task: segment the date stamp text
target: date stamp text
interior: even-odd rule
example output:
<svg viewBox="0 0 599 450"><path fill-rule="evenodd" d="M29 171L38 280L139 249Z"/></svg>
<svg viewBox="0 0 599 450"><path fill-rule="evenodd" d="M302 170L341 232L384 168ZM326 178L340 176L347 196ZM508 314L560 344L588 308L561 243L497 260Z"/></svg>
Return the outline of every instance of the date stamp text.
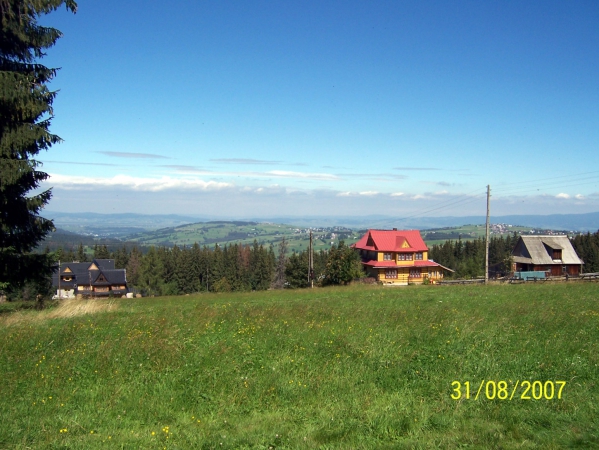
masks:
<svg viewBox="0 0 599 450"><path fill-rule="evenodd" d="M514 382L489 380L483 380L476 386L473 385L472 391L470 381L454 381L451 383L452 389L451 397L453 400L468 399L478 400L480 398L490 400L558 400L562 399L563 391L567 381L540 381L518 380Z"/></svg>

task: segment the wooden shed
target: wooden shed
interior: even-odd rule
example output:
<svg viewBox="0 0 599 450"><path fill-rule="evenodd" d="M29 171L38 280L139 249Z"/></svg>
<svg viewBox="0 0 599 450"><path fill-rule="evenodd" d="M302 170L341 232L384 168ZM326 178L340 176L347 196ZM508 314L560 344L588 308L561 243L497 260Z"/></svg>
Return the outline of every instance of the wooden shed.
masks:
<svg viewBox="0 0 599 450"><path fill-rule="evenodd" d="M583 261L577 255L568 237L564 235L559 236L549 235L538 235L534 236L521 236L517 242L512 252L512 256L514 264L513 271L544 271L547 275L556 276L564 275L577 276L582 272Z"/></svg>

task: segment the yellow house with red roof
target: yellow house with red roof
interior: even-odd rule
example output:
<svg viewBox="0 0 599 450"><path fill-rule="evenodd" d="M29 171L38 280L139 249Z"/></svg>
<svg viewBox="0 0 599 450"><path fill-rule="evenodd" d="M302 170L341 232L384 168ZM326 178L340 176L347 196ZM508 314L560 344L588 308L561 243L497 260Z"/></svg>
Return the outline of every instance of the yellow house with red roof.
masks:
<svg viewBox="0 0 599 450"><path fill-rule="evenodd" d="M363 265L370 276L385 284L403 285L412 284L421 284L428 280L433 283L442 279L444 271L454 271L428 259L428 248L424 242L418 230L394 230L368 230L361 239L351 246L360 254Z"/></svg>

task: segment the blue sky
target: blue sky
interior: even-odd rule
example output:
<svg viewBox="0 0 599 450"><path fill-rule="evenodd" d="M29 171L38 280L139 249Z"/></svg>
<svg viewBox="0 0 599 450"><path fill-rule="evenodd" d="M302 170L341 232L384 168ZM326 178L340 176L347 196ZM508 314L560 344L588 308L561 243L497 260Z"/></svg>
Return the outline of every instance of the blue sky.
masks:
<svg viewBox="0 0 599 450"><path fill-rule="evenodd" d="M491 184L493 215L599 212L599 3L595 1L513 1L315 2L248 1L103 1L80 2L76 16L60 10L41 19L42 23L60 29L65 35L41 62L61 69L51 87L59 90L51 130L65 140L40 157L55 195L47 211L173 213L239 218L288 215L313 216L385 214L400 217L415 215L482 215L485 211L485 185Z"/></svg>

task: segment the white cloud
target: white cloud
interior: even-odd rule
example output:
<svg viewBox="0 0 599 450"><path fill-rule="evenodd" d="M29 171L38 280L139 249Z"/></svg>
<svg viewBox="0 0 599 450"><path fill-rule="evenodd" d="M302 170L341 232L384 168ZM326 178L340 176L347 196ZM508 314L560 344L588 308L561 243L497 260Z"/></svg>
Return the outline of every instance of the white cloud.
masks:
<svg viewBox="0 0 599 450"><path fill-rule="evenodd" d="M555 197L561 199L569 199L570 197L570 195L565 193L560 193L555 196Z"/></svg>
<svg viewBox="0 0 599 450"><path fill-rule="evenodd" d="M146 159L172 159L163 155L144 153L119 152L109 151L100 151L96 153L103 154L107 156L123 158Z"/></svg>
<svg viewBox="0 0 599 450"><path fill-rule="evenodd" d="M341 178L332 174L322 173L318 173L296 172L288 171L272 170L264 174L278 177L293 178L315 179L318 180L338 180Z"/></svg>
<svg viewBox="0 0 599 450"><path fill-rule="evenodd" d="M389 195L392 197L399 197L404 195L404 193L402 192L396 192L398 193L393 193Z"/></svg>
<svg viewBox="0 0 599 450"><path fill-rule="evenodd" d="M575 198L581 200L585 198L582 194L577 194L576 193Z"/></svg>
<svg viewBox="0 0 599 450"><path fill-rule="evenodd" d="M194 190L218 190L235 186L230 183L211 181L206 181L194 178L174 178L166 176L158 178L139 178L126 175L117 175L109 178L77 176L50 174L49 184L65 189L93 189L98 187L117 188L128 188L132 190L154 192L173 189Z"/></svg>

